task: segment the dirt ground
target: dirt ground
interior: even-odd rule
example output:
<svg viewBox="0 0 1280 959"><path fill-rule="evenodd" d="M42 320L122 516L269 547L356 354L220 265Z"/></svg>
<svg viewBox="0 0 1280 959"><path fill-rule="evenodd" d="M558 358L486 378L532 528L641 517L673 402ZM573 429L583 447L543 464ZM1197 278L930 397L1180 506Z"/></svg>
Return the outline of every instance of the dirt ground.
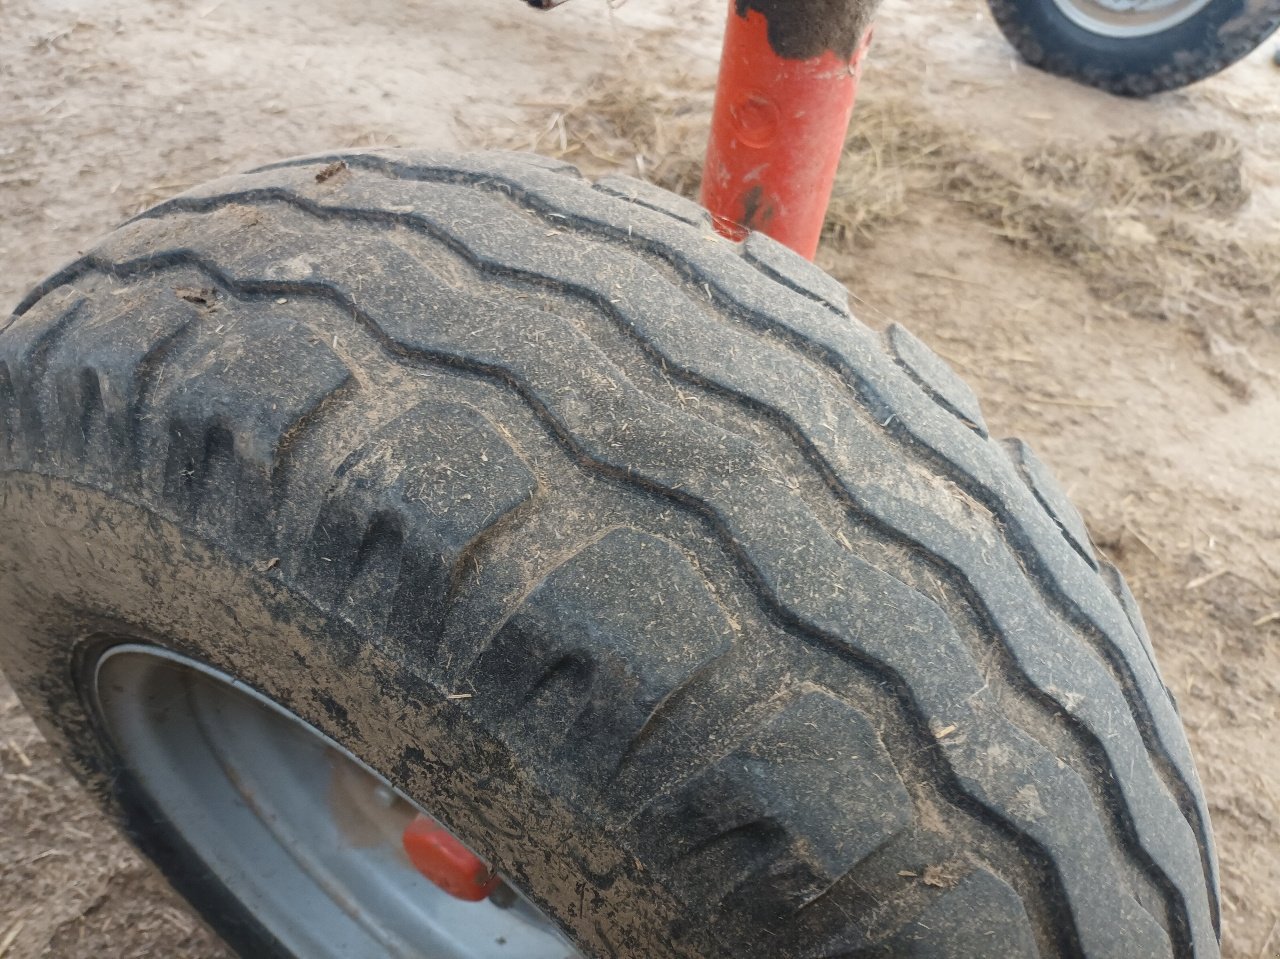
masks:
<svg viewBox="0 0 1280 959"><path fill-rule="evenodd" d="M1166 678L1178 697L1205 782L1222 860L1226 957L1280 957L1280 388L1280 247L1273 226L1280 203L1280 76L1269 61L1270 45L1224 76L1146 101L1123 101L1038 74L1018 64L977 0L886 1L821 263L849 285L865 323L901 322L935 346L980 392L993 433L1024 436L1058 472L1102 548L1123 568L1144 608ZM0 0L0 306L10 307L27 287L125 217L196 182L282 157L345 145L533 144L598 170L613 166L691 191L721 24L720 2L576 0L551 14L535 14L513 0L192 0ZM213 958L228 955L87 805L0 678L0 959L159 956Z"/></svg>

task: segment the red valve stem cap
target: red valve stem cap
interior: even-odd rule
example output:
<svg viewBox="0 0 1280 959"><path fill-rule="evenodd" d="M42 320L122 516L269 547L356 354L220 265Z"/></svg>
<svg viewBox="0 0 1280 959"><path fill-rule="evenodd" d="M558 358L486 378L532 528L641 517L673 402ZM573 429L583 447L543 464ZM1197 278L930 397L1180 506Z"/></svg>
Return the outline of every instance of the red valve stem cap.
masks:
<svg viewBox="0 0 1280 959"><path fill-rule="evenodd" d="M402 835L402 843L405 853L417 871L445 892L461 900L476 902L486 899L501 883L501 879L481 860L448 831L427 817L419 815L407 825Z"/></svg>

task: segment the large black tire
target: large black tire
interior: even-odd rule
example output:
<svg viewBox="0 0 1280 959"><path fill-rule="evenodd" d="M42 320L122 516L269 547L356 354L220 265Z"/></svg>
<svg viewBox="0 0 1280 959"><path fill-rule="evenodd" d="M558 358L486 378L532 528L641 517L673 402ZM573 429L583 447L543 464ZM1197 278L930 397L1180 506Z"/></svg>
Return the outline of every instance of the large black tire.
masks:
<svg viewBox="0 0 1280 959"><path fill-rule="evenodd" d="M1209 0L1205 6L1187 18L1163 28L1133 35L1108 35L1066 14L1064 5L1073 9L1082 5L1082 0L987 0L1000 29L1026 62L1036 67L1118 95L1145 96L1186 86L1222 71L1250 53L1280 26L1280 0ZM1084 6L1097 0L1083 0Z"/></svg>
<svg viewBox="0 0 1280 959"><path fill-rule="evenodd" d="M1209 821L1186 740L1130 594L1046 470L1021 442L991 440L973 394L933 353L899 326L877 335L851 318L841 285L762 235L737 244L716 237L698 206L624 177L588 184L571 168L532 157L371 152L302 159L198 188L139 217L33 291L0 336L0 617L6 624L0 662L38 723L100 800L214 927L249 957L269 954L267 933L122 792L120 764L87 711L77 680L88 636L140 636L231 673L315 725L414 797L434 796L445 821L552 914L587 954L631 959L876 956L1212 957L1218 954L1218 897Z"/></svg>

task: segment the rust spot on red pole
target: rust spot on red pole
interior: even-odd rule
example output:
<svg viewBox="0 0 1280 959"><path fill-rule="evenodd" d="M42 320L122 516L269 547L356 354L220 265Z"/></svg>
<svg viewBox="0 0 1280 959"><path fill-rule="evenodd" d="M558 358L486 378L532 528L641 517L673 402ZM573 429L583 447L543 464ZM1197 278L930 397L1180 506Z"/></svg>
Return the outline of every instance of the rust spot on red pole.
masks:
<svg viewBox="0 0 1280 959"><path fill-rule="evenodd" d="M871 33L867 28L851 55L840 55L828 47L803 60L784 56L773 46L779 26L751 5L750 0L731 0L711 134L703 177L702 198L721 233L740 240L750 229L764 232L810 259L815 253L854 102L858 78Z"/></svg>

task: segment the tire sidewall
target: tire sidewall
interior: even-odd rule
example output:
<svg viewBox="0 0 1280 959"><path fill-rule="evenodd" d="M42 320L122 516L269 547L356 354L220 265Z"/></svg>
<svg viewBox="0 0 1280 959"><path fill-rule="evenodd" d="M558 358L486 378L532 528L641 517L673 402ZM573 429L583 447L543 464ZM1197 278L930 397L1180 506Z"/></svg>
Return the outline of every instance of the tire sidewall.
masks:
<svg viewBox="0 0 1280 959"><path fill-rule="evenodd" d="M123 765L90 706L91 672L105 650L121 642L157 645L230 674L300 717L377 771L455 832L555 921L588 954L644 955L695 956L722 954L681 922L676 901L661 888L624 868L631 856L534 783L504 746L468 721L464 704L449 700L408 663L394 662L263 572L247 567L164 518L94 490L41 476L9 472L0 476L0 611L8 629L0 650L0 666L40 728L107 814L214 930L242 955L271 958L292 956L209 871L161 816ZM590 877L610 875L609 889L599 889Z"/></svg>

